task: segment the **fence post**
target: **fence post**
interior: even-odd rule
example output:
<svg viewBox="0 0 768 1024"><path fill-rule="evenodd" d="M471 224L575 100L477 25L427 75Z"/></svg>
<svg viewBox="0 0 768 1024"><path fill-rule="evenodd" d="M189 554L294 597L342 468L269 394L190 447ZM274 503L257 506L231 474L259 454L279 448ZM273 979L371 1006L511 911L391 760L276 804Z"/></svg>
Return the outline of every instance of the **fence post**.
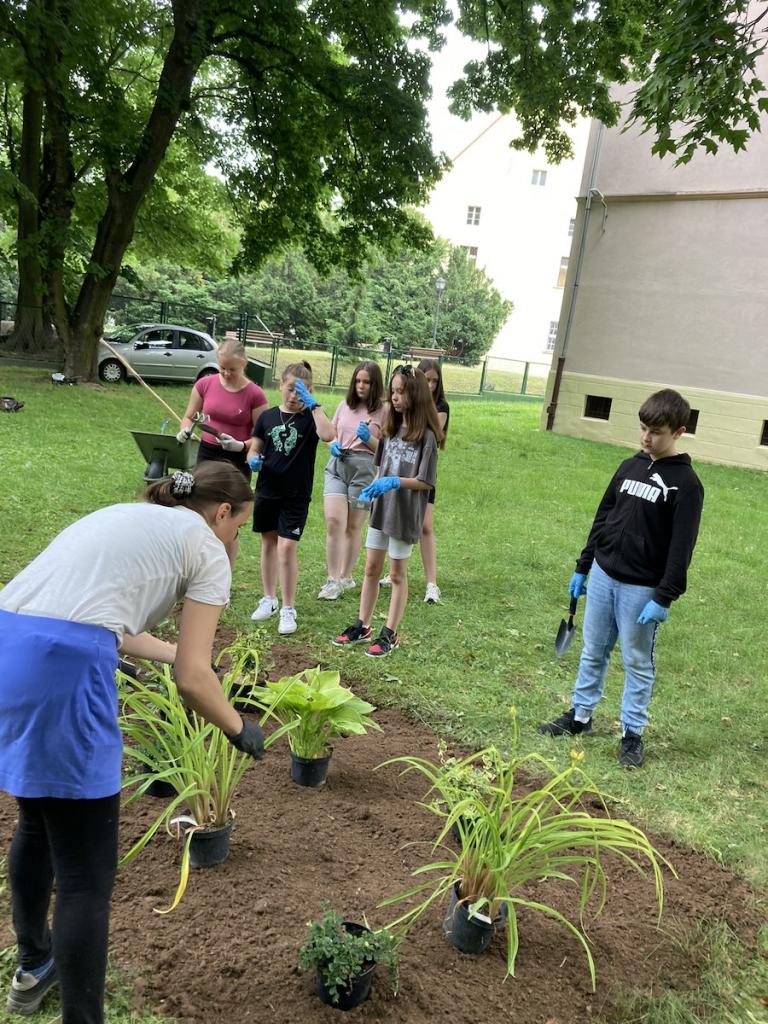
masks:
<svg viewBox="0 0 768 1024"><path fill-rule="evenodd" d="M239 339L244 346L247 342L247 338L249 315L247 311L245 312L241 312L238 330Z"/></svg>
<svg viewBox="0 0 768 1024"><path fill-rule="evenodd" d="M479 393L480 395L484 392L487 369L487 365L488 361L486 357L483 362L481 373L480 383L479 388Z"/></svg>
<svg viewBox="0 0 768 1024"><path fill-rule="evenodd" d="M338 361L338 347L334 344L331 351L331 360L329 378L329 387L335 387Z"/></svg>
<svg viewBox="0 0 768 1024"><path fill-rule="evenodd" d="M166 324L169 320L169 305L168 301L163 300L160 304L160 321Z"/></svg>
<svg viewBox="0 0 768 1024"><path fill-rule="evenodd" d="M522 395L526 394L528 378L529 374L530 363L526 362L523 376L522 381L520 393Z"/></svg>

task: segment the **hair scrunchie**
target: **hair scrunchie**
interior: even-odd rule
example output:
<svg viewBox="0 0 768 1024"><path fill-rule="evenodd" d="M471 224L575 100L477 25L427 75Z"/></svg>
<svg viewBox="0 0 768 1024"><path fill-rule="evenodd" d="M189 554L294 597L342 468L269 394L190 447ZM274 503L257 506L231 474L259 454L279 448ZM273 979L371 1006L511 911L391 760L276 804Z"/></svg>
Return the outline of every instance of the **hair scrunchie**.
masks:
<svg viewBox="0 0 768 1024"><path fill-rule="evenodd" d="M172 494L176 497L184 497L192 493L195 482L194 476L190 473L185 471L175 471L171 477L171 488Z"/></svg>

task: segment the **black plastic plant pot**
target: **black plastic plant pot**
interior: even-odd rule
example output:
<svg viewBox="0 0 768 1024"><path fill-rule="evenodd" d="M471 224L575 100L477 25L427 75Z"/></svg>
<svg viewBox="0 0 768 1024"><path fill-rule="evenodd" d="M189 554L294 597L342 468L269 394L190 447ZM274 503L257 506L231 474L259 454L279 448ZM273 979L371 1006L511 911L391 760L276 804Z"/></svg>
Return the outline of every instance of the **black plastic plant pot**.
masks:
<svg viewBox="0 0 768 1024"><path fill-rule="evenodd" d="M349 979L347 987L343 989L337 988L338 1001L334 1003L330 989L326 986L321 969L318 967L316 973L316 991L321 1001L325 1004L344 1011L350 1010L366 1001L369 997L376 963L371 960L361 973ZM344 921L341 926L347 931L355 935L360 935L369 930L362 925L352 922Z"/></svg>
<svg viewBox="0 0 768 1024"><path fill-rule="evenodd" d="M291 752L291 780L301 786L317 788L325 783L328 771L328 767L331 756L331 751L324 757L312 759L300 757Z"/></svg>
<svg viewBox="0 0 768 1024"><path fill-rule="evenodd" d="M161 779L155 779L150 784L145 791L145 795L151 797L161 799L168 799L173 797L176 793L175 787L170 783Z"/></svg>
<svg viewBox="0 0 768 1024"><path fill-rule="evenodd" d="M212 867L221 863L229 856L230 838L234 821L230 820L225 826L195 831L190 842L190 867L198 869Z"/></svg>
<svg viewBox="0 0 768 1024"><path fill-rule="evenodd" d="M502 913L494 920L481 913L470 916L470 901L460 901L458 895L459 883L457 882L452 889L450 903L443 924L444 933L451 943L463 953L476 955L485 951L490 944L496 930L504 925L506 916Z"/></svg>

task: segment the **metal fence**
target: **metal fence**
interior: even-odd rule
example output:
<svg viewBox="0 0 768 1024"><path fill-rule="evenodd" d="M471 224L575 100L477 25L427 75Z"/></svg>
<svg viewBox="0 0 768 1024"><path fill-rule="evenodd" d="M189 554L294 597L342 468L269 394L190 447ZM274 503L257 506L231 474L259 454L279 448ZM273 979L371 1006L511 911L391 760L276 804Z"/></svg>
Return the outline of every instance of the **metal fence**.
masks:
<svg viewBox="0 0 768 1024"><path fill-rule="evenodd" d="M411 346L393 341L391 346L361 347L322 346L310 348L301 345L300 340L273 335L273 340L247 344L248 352L271 367L273 377L277 378L287 364L305 359L312 365L315 383L324 387L347 389L356 364L370 358L379 364L386 380L400 362L417 363L426 349L412 350ZM445 390L452 395L543 398L549 367L548 363L517 360L490 355L475 366L465 366L444 356L438 350L434 353L441 366ZM235 332L244 339L253 328L263 335L273 334L259 317L251 313L185 304L151 297L141 298L114 293L109 309L110 321L115 324L138 322L177 323L208 330L220 337L229 332ZM0 335L12 329L17 303L0 298ZM51 353L30 351L24 354L32 358Z"/></svg>

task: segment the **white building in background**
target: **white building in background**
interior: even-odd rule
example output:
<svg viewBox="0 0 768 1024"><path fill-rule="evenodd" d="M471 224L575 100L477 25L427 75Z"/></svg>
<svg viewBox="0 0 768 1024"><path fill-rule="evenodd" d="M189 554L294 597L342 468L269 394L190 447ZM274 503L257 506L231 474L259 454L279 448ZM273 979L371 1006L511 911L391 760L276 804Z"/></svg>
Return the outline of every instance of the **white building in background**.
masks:
<svg viewBox="0 0 768 1024"><path fill-rule="evenodd" d="M514 310L493 344L491 355L537 363L549 363L555 344L577 206L578 193L589 131L589 121L582 122L573 130L574 158L557 165L549 165L541 151L533 155L510 148L509 143L518 133L513 116L496 116L479 125L476 117L469 125L454 119L462 128L452 130L449 154L453 165L435 189L424 211L437 235L466 250L493 281L500 294L514 303Z"/></svg>

